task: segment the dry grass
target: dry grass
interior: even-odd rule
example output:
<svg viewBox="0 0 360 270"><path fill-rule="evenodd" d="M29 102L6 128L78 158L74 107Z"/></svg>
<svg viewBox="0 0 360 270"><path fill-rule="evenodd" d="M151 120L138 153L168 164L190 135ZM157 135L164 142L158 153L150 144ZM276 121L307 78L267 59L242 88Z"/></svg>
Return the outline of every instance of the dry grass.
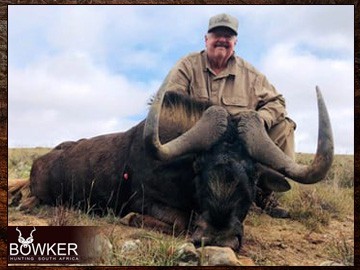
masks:
<svg viewBox="0 0 360 270"><path fill-rule="evenodd" d="M113 245L115 246L114 250L115 258L115 265L126 266L174 266L178 263L180 256L178 251L180 246L185 243L184 238L172 236L165 235L154 232L144 232L136 236L142 243L134 250L129 252L125 252L117 245Z"/></svg>
<svg viewBox="0 0 360 270"><path fill-rule="evenodd" d="M310 229L316 231L329 224L330 219L334 219L342 220L346 217L354 214L354 160L353 156L340 155L335 157L333 165L325 180L315 185L308 186L295 183L291 183L293 189L283 194L279 195L279 199L291 212L292 217L296 220L300 221ZM299 163L308 164L311 160L311 155L298 154L297 158Z"/></svg>
<svg viewBox="0 0 360 270"><path fill-rule="evenodd" d="M28 178L30 174L30 171L33 161L37 158L47 153L52 149L46 148L36 147L38 148L17 148L9 149L8 154L8 179L23 178Z"/></svg>
<svg viewBox="0 0 360 270"><path fill-rule="evenodd" d="M349 243L349 242L343 235L341 239L333 239L331 243L327 248L326 251L329 255L330 257L334 259L334 261L340 262L346 266L353 266L354 264L354 252L353 243Z"/></svg>

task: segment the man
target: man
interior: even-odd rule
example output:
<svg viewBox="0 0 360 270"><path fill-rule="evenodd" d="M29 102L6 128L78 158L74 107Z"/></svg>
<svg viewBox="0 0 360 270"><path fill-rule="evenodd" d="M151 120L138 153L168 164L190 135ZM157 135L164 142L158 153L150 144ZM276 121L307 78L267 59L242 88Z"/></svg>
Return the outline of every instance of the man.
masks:
<svg viewBox="0 0 360 270"><path fill-rule="evenodd" d="M172 69L169 74L166 89L174 91L183 91L200 100L209 100L216 104L224 106L230 114L235 116L244 110L257 110L270 137L288 156L294 158L294 135L295 123L286 117L285 100L268 81L266 77L244 60L235 54L234 48L237 42L238 26L238 20L227 14L220 14L210 18L208 32L205 36L205 42L206 50L197 53L193 53L181 59ZM270 190L259 189L255 203L271 216L283 218L289 217L288 212L277 206Z"/></svg>

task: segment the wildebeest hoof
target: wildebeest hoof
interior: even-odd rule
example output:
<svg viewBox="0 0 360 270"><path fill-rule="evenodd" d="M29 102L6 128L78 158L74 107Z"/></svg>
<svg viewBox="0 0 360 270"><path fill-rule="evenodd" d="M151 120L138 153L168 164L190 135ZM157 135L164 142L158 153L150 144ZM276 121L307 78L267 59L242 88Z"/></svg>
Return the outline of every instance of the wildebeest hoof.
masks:
<svg viewBox="0 0 360 270"><path fill-rule="evenodd" d="M29 212L39 204L39 201L37 197L33 196L32 196L25 199L24 200L17 208L17 210L27 212Z"/></svg>
<svg viewBox="0 0 360 270"><path fill-rule="evenodd" d="M135 219L138 214L133 212L131 212L129 213L125 216L120 219L119 222L120 223L124 225L130 226L130 223L131 225L133 219Z"/></svg>

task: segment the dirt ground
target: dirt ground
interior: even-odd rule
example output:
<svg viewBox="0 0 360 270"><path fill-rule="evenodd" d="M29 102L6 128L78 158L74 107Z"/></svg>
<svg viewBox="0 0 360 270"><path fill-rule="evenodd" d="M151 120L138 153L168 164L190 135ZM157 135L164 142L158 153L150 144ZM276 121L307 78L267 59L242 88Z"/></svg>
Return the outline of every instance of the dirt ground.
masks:
<svg viewBox="0 0 360 270"><path fill-rule="evenodd" d="M308 229L303 225L297 221L291 220L279 220L273 219L263 214L261 217L261 225L257 226L245 226L245 234L248 236L241 251L242 255L252 257L257 265L264 265L317 266L327 261L339 262L344 259L343 256L350 255L343 249L348 249L353 255L354 249L354 220L353 216L348 216L344 221L331 220L329 225L315 232Z"/></svg>
<svg viewBox="0 0 360 270"><path fill-rule="evenodd" d="M252 212L247 218L245 222L245 237L242 248L238 255L250 257L256 265L299 266L318 266L328 261L342 263L342 257L349 254L343 254L354 252L354 216L348 216L343 221L331 220L330 224L316 231L311 231L297 221L289 219L275 219L271 218L265 214ZM51 208L34 215L21 213L13 208L9 208L8 226L47 226L53 222L50 212L52 212ZM91 221L86 221L86 225L91 225L104 226L104 231L111 231L116 235L116 244L120 245L126 241L137 238L142 229L133 228L102 218Z"/></svg>

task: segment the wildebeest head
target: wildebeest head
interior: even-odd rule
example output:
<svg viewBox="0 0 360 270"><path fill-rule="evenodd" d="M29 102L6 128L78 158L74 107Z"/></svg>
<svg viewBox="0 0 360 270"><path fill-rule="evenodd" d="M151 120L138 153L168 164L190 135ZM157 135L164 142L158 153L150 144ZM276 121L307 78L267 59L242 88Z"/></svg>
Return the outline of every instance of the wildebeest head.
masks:
<svg viewBox="0 0 360 270"><path fill-rule="evenodd" d="M204 106L202 115L196 120L191 128L174 139L163 144L159 138L159 121L166 89L161 87L151 106L144 129L144 138L147 151L155 158L162 160L170 160L191 153L196 153L194 168L196 175L195 180L198 203L198 217L196 221L197 226L193 236L194 242L198 244L202 242L207 245L229 246L235 250L240 247L243 233L243 222L253 201L256 185L264 186L276 191L284 191L290 188L285 177L304 184L313 184L323 179L331 165L333 157L333 142L330 121L320 92L317 88L319 113L319 129L317 150L313 163L307 166L298 164L282 152L269 138L257 113L252 111L245 112L235 119L222 107L209 104ZM261 177L262 183L258 183L260 174L265 172L270 177Z"/></svg>
<svg viewBox="0 0 360 270"><path fill-rule="evenodd" d="M225 246L233 248L235 250L240 248L243 234L243 227L242 223L246 216L253 200L254 200L255 186L257 180L255 168L253 161L249 158L241 144L231 140L231 143L216 144L213 148L199 155L194 164L194 168L197 175L195 179L197 195L199 202L199 214L196 220L196 229L192 237L194 243L198 246L202 244L207 245Z"/></svg>

